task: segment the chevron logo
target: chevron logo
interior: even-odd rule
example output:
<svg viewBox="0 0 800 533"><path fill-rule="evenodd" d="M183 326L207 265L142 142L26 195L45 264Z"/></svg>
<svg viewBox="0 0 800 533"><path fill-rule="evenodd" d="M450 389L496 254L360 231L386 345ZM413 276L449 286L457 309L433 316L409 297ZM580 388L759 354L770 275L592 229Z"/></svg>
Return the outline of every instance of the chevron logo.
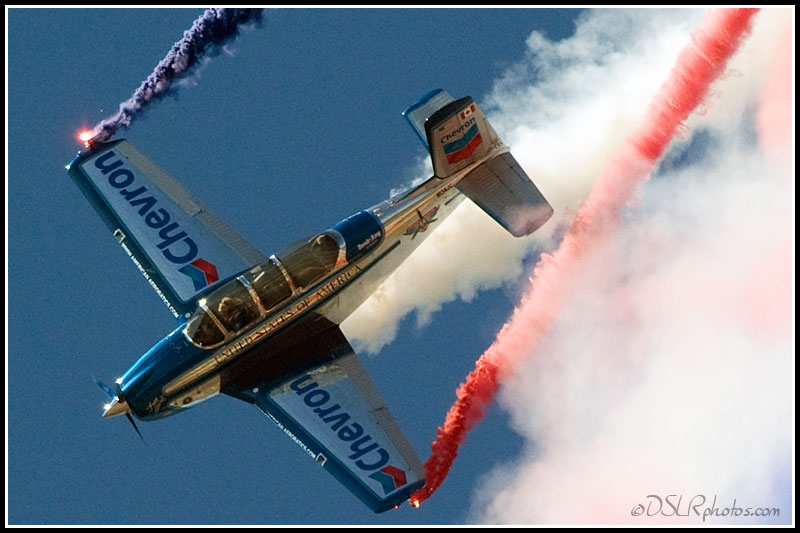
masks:
<svg viewBox="0 0 800 533"><path fill-rule="evenodd" d="M457 140L444 145L443 148L448 164L453 164L466 159L470 157L473 153L482 143L482 138L477 125L472 118L473 123L471 127L466 131L462 137ZM460 133L460 128L456 133Z"/></svg>
<svg viewBox="0 0 800 533"><path fill-rule="evenodd" d="M196 292L219 280L219 276L215 265L203 259L197 259L192 262L180 268L179 271L192 279Z"/></svg>
<svg viewBox="0 0 800 533"><path fill-rule="evenodd" d="M406 475L404 471L396 467L389 465L373 473L369 477L380 483L385 494L389 494L407 483Z"/></svg>

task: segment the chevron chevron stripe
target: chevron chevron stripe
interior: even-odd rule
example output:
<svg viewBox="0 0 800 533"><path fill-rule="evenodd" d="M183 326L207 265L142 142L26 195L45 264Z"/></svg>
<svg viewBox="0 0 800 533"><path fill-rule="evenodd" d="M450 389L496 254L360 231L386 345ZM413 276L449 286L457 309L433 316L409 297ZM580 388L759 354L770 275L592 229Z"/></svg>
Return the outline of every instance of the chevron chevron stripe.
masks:
<svg viewBox="0 0 800 533"><path fill-rule="evenodd" d="M380 483L384 491L384 494L388 494L407 483L406 475L404 471L396 467L390 465L385 467L379 471L374 472L369 477Z"/></svg>
<svg viewBox="0 0 800 533"><path fill-rule="evenodd" d="M195 290L199 290L219 280L219 278L216 266L203 259L197 259L178 270L193 280Z"/></svg>

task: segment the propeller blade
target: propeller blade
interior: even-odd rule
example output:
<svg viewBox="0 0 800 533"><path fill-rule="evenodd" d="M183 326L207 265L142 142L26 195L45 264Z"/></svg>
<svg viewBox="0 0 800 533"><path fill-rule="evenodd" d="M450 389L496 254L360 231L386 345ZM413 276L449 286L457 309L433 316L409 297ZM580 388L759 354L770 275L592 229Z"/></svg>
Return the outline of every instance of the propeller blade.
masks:
<svg viewBox="0 0 800 533"><path fill-rule="evenodd" d="M108 395L109 399L113 400L117 397L117 393L110 387L104 383L94 378L95 381L98 386Z"/></svg>
<svg viewBox="0 0 800 533"><path fill-rule="evenodd" d="M127 418L142 441L143 443L144 441L143 437L136 424L130 412L126 413Z"/></svg>

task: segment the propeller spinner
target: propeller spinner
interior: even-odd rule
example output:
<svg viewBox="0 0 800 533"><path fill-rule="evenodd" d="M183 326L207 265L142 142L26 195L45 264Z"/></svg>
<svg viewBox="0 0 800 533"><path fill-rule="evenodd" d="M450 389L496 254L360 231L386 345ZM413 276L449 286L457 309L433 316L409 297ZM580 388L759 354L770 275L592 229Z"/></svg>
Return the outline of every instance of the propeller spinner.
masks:
<svg viewBox="0 0 800 533"><path fill-rule="evenodd" d="M130 407L123 397L121 389L117 385L117 390L115 391L105 384L97 380L95 380L98 385L110 398L110 402L104 405L103 418L113 417L124 413L139 437L143 440L142 435L137 426L132 416Z"/></svg>

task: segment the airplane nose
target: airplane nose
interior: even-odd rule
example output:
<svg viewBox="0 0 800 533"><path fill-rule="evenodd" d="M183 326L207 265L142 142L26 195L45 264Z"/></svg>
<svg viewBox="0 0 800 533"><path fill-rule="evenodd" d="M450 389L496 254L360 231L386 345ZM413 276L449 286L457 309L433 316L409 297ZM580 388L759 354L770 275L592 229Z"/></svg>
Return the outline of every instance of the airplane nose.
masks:
<svg viewBox="0 0 800 533"><path fill-rule="evenodd" d="M130 413L130 408L126 401L122 399L121 401L119 397L115 397L111 402L105 405L105 409L103 414L103 418L112 417L117 415Z"/></svg>

